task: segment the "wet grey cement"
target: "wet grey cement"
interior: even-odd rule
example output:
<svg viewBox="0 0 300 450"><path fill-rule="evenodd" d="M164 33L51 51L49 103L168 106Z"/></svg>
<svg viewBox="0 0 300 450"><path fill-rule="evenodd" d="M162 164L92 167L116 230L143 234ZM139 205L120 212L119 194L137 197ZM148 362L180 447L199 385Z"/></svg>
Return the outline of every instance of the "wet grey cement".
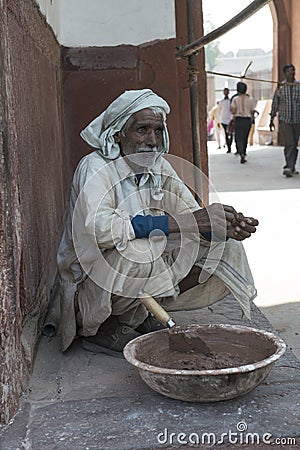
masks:
<svg viewBox="0 0 300 450"><path fill-rule="evenodd" d="M142 449L189 448L199 441L198 448L212 448L212 444L227 448L271 448L266 443L277 442L276 448L300 448L300 363L288 347L286 354L277 361L265 381L249 394L227 401L211 403L189 403L167 398L150 389L141 379L137 370L122 359L107 356L103 354L92 354L82 349L80 340L76 341L66 353L61 354L59 337L51 338L42 337L29 389L21 399L21 408L10 424L1 430L0 450L35 450ZM254 304L252 308L252 321L242 318L240 308L232 297L228 296L225 300L202 310L173 314L178 325L194 323L220 323L249 325L257 328L274 332L273 327ZM279 446L279 439L286 445Z"/></svg>

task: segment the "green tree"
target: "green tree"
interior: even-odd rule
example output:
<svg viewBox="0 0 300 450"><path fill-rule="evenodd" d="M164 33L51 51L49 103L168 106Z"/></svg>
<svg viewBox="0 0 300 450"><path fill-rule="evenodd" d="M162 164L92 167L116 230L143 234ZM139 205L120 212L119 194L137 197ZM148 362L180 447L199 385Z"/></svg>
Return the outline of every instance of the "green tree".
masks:
<svg viewBox="0 0 300 450"><path fill-rule="evenodd" d="M216 60L220 54L220 49L219 51L220 42L217 40L215 40L205 46L205 60L206 70L213 70L216 65ZM214 29L212 22L208 21L204 24L205 31L205 35Z"/></svg>

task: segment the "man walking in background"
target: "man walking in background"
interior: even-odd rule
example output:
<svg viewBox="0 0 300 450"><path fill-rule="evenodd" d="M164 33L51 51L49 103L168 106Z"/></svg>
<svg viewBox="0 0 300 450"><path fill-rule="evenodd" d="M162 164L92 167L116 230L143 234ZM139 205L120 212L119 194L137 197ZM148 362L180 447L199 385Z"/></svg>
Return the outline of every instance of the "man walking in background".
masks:
<svg viewBox="0 0 300 450"><path fill-rule="evenodd" d="M274 119L278 111L279 125L279 130L282 135L284 144L284 153L286 165L283 168L283 174L287 177L291 177L294 175L300 173L295 169L298 153L298 149L297 147L300 134L300 82L295 79L295 67L291 64L286 64L283 68L285 79L279 86L274 93L270 116L270 132L275 130Z"/></svg>
<svg viewBox="0 0 300 450"><path fill-rule="evenodd" d="M220 121L224 129L227 148L227 153L231 153L232 139L233 138L232 134L228 128L228 126L232 118L232 114L231 113L230 108L229 89L225 87L223 91L224 97L223 99L219 101L219 113Z"/></svg>
<svg viewBox="0 0 300 450"><path fill-rule="evenodd" d="M237 151L240 156L240 162L243 164L248 161L245 159L246 153L247 143L250 130L254 113L256 103L254 99L246 93L247 89L247 85L243 82L237 82L237 91L238 95L233 97L231 103L231 111L234 117L235 125L235 140Z"/></svg>

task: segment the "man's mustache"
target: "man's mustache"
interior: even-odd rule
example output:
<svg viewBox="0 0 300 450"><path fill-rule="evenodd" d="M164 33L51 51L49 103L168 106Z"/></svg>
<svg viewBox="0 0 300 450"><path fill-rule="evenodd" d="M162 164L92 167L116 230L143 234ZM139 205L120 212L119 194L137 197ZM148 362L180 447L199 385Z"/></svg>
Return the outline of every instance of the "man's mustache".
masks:
<svg viewBox="0 0 300 450"><path fill-rule="evenodd" d="M150 152L157 152L162 151L162 148L160 148L156 146L155 147L143 146L144 147L139 147L135 150L137 150L137 153Z"/></svg>

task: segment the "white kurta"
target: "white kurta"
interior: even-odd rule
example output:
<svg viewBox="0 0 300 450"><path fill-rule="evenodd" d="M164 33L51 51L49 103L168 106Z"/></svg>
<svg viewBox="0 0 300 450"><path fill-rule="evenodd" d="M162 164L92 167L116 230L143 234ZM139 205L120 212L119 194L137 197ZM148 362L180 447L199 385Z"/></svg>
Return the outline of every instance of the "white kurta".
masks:
<svg viewBox="0 0 300 450"><path fill-rule="evenodd" d="M94 335L101 324L112 312L111 304L113 296L135 299L142 290L157 298L170 297L175 301L179 293L178 284L188 273L193 265L197 265L205 269L204 273L217 276L234 295L249 318L250 312L249 301L257 295L242 243L230 239L225 243L215 243L211 245L200 236L195 225L194 233L185 234L173 241L162 235L149 238L136 239L130 219L136 215L188 214L200 208L189 190L179 178L169 163L162 156L156 163L154 168L143 175L138 185L134 174L122 157L112 161L105 160L97 150L82 159L77 168L73 180L68 215L58 254L58 265L60 277L61 322L63 351L70 345L76 334L75 297L81 314L82 324L81 335ZM198 308L206 304L204 299L198 301ZM206 277L203 283L213 283Z"/></svg>

